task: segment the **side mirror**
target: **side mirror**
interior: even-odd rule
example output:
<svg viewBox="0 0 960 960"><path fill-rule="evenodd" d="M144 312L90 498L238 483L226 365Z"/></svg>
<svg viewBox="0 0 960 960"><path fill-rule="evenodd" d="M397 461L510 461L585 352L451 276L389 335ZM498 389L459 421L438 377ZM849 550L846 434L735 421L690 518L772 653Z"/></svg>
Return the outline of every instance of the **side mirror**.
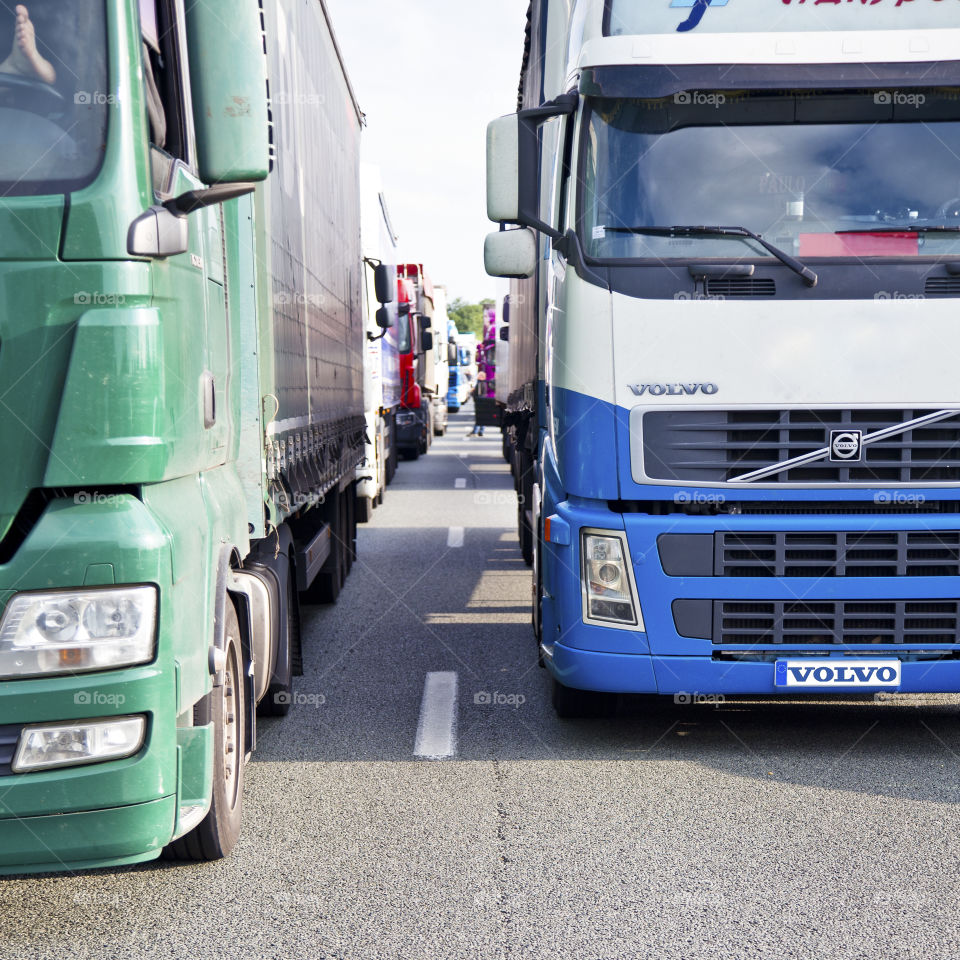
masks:
<svg viewBox="0 0 960 960"><path fill-rule="evenodd" d="M132 222L128 232L127 245L128 253L132 256L156 258L165 258L186 253L189 248L189 222L185 217L177 216L164 206L152 206Z"/></svg>
<svg viewBox="0 0 960 960"><path fill-rule="evenodd" d="M495 222L518 222L520 214L520 184L519 151L520 125L518 114L510 114L492 121L487 127L486 161L487 189L487 214L489 219Z"/></svg>
<svg viewBox="0 0 960 960"><path fill-rule="evenodd" d="M385 305L392 303L396 300L397 290L397 282L396 267L385 264L379 264L375 269L375 291L378 302Z"/></svg>
<svg viewBox="0 0 960 960"><path fill-rule="evenodd" d="M225 202L253 192L257 186L253 183L224 183L209 188L188 191L160 206L152 206L133 222L128 230L127 247L129 255L156 258L165 258L186 253L189 248L189 227L187 216L191 213L208 206Z"/></svg>
<svg viewBox="0 0 960 960"><path fill-rule="evenodd" d="M419 318L419 327L422 339L429 335L432 337L431 324L431 317L422 314Z"/></svg>
<svg viewBox="0 0 960 960"><path fill-rule="evenodd" d="M517 230L509 230L492 233L487 236L484 245L484 260L486 271L490 276L517 279L525 279L533 276L537 266L537 243L535 235L532 230L525 228Z"/></svg>
<svg viewBox="0 0 960 960"><path fill-rule="evenodd" d="M498 118L488 125L486 158L487 166L487 217L495 222L528 226L540 231L555 239L561 239L562 233L553 226L540 220L540 143L539 128L544 121L576 113L580 96L573 92L558 97L540 107L525 110Z"/></svg>
<svg viewBox="0 0 960 960"><path fill-rule="evenodd" d="M448 345L448 365L453 366L458 365L458 361L459 359L457 346L455 342L449 340Z"/></svg>
<svg viewBox="0 0 960 960"><path fill-rule="evenodd" d="M500 327L499 334L499 340L503 342L509 342L509 326L504 325Z"/></svg>
<svg viewBox="0 0 960 960"><path fill-rule="evenodd" d="M422 353L427 354L433 350L434 345L433 332L428 330L422 334Z"/></svg>
<svg viewBox="0 0 960 960"><path fill-rule="evenodd" d="M385 331L394 327L396 323L394 313L387 304L378 309L376 313L376 323L379 328Z"/></svg>
<svg viewBox="0 0 960 960"><path fill-rule="evenodd" d="M203 181L210 184L245 181L263 181L270 171L270 143L267 107L267 69L258 0L205 0L201 3L187 4L186 17L192 97L198 156L198 172Z"/></svg>
<svg viewBox="0 0 960 960"><path fill-rule="evenodd" d="M411 304L408 302L404 303L400 303L398 306L398 314L405 317L410 315L411 311Z"/></svg>

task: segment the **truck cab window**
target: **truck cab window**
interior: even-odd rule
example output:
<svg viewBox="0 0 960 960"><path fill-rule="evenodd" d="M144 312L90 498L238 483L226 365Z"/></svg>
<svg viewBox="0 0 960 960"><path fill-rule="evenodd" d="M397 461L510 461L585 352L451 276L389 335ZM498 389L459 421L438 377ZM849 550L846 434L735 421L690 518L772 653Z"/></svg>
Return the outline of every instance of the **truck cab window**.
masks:
<svg viewBox="0 0 960 960"><path fill-rule="evenodd" d="M92 180L101 165L112 96L108 79L105 11L102 0L66 4L59 0L30 0L26 3L0 4L0 193L7 196L61 193L79 188Z"/></svg>
<svg viewBox="0 0 960 960"><path fill-rule="evenodd" d="M166 189L174 160L180 160L190 165L184 103L184 58L177 15L178 5L172 0L139 0L140 11L146 108L149 122L149 133L152 150L154 189L161 194Z"/></svg>

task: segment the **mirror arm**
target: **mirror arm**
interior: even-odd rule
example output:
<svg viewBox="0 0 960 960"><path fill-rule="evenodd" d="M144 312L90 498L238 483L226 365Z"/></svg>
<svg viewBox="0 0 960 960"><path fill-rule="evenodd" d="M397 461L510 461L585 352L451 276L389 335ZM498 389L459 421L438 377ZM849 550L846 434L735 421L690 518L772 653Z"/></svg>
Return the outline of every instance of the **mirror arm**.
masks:
<svg viewBox="0 0 960 960"><path fill-rule="evenodd" d="M256 188L256 184L252 182L239 182L218 184L204 189L187 191L179 196L170 200L162 205L175 216L182 217L206 207L224 202L253 193Z"/></svg>

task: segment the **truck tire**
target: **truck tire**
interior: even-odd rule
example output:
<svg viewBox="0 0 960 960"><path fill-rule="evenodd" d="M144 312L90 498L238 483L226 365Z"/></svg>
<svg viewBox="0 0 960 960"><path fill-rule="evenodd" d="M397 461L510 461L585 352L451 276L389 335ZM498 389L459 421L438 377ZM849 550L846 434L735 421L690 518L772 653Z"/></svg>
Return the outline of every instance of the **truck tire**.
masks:
<svg viewBox="0 0 960 960"><path fill-rule="evenodd" d="M410 461L414 461L418 459L421 454L421 450L418 448L408 448L401 451L403 458Z"/></svg>
<svg viewBox="0 0 960 960"><path fill-rule="evenodd" d="M202 822L189 833L168 845L163 853L165 860L210 861L223 858L230 853L239 837L242 819L242 797L244 776L245 740L245 682L238 619L232 602L227 600L224 650L226 658L223 686L215 687L194 709L194 725L213 723L213 775L211 808Z"/></svg>
<svg viewBox="0 0 960 960"><path fill-rule="evenodd" d="M373 511L377 502L377 498L362 497L358 496L356 501L357 523L368 523L372 518Z"/></svg>
<svg viewBox="0 0 960 960"><path fill-rule="evenodd" d="M559 719L580 719L606 717L613 713L616 702L615 695L604 692L582 690L568 687L551 678L552 690L552 704Z"/></svg>

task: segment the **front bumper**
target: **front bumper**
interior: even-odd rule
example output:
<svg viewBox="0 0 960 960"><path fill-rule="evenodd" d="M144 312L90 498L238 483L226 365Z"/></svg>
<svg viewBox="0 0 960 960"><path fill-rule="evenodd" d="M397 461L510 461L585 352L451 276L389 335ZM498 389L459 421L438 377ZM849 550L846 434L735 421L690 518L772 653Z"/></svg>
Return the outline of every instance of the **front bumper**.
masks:
<svg viewBox="0 0 960 960"><path fill-rule="evenodd" d="M71 871L141 862L157 858L170 837L177 817L176 797L170 796L150 802L101 810L60 815L34 816L0 820L0 875L58 871Z"/></svg>
<svg viewBox="0 0 960 960"><path fill-rule="evenodd" d="M559 682L575 688L628 693L785 694L773 684L775 659L834 656L901 659L902 667L901 692L960 693L960 642L912 642L909 635L878 634L870 643L835 642L814 632L803 641L721 644L717 617L703 617L707 629L680 632L679 602L698 604L709 611L722 601L779 604L889 604L892 599L917 606L958 603L960 580L957 576L840 576L818 577L732 576L667 576L661 557L658 540L663 534L709 537L722 532L939 532L960 530L960 514L896 515L728 515L708 516L621 514L596 501L572 500L548 508L570 526L569 545L543 544L543 638L548 667ZM624 531L628 541L644 624L642 632L583 623L580 578L580 529L586 527ZM791 690L789 695L823 695L824 690Z"/></svg>

